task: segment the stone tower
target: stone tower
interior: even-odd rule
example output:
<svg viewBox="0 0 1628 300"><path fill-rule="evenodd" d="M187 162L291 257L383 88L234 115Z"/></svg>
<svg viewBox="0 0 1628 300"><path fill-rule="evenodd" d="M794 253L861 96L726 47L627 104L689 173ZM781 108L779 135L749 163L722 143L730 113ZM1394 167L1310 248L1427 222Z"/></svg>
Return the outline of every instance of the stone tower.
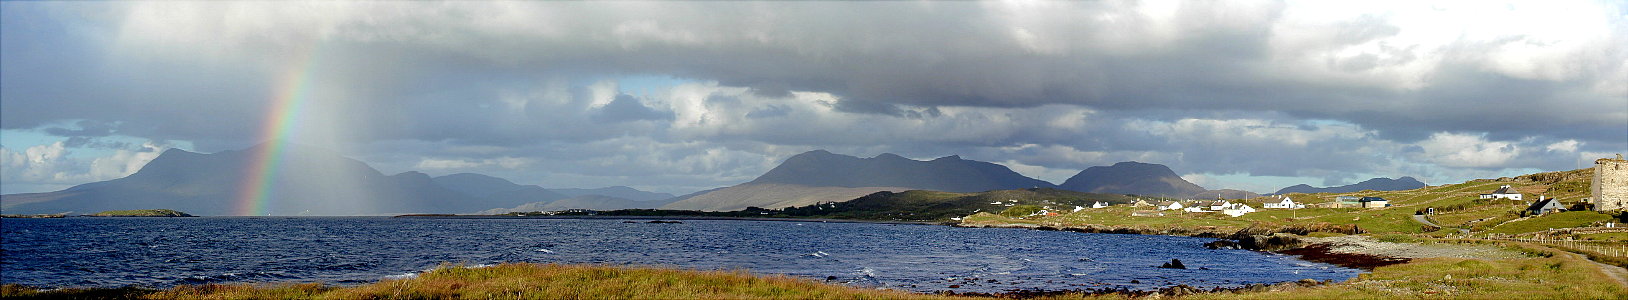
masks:
<svg viewBox="0 0 1628 300"><path fill-rule="evenodd" d="M1595 161L1594 174L1591 190L1592 203L1597 211L1622 210L1628 203L1628 160L1624 160L1622 155L1618 154L1615 159L1609 158L1602 158Z"/></svg>

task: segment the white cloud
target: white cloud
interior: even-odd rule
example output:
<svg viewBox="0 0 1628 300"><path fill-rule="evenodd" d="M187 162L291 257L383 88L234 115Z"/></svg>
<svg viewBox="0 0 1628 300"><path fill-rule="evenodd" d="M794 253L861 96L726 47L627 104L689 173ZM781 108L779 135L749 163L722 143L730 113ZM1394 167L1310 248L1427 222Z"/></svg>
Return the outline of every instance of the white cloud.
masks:
<svg viewBox="0 0 1628 300"><path fill-rule="evenodd" d="M90 163L89 176L94 180L105 180L125 177L134 173L168 149L169 145L160 145L149 141L142 144L142 151L133 151L122 149L115 150L111 156L93 158Z"/></svg>
<svg viewBox="0 0 1628 300"><path fill-rule="evenodd" d="M1552 143L1545 147L1546 150L1552 152L1558 151L1563 152L1576 152L1578 148L1581 143L1576 140L1566 140L1560 142Z"/></svg>
<svg viewBox="0 0 1628 300"><path fill-rule="evenodd" d="M1433 134L1428 140L1422 141L1418 144L1423 150L1423 159L1440 165L1454 167L1495 168L1508 167L1504 165L1520 154L1520 147L1510 142L1500 141L1489 141L1485 139L1485 135L1473 134L1443 133Z"/></svg>
<svg viewBox="0 0 1628 300"><path fill-rule="evenodd" d="M147 163L169 148L168 145L158 144L150 141L143 144L141 150L116 149L104 157L82 157L74 153L60 141L49 144L31 146L20 151L0 146L0 180L8 185L58 188L90 182L121 178L134 173ZM43 192L48 190L30 190L25 192Z"/></svg>
<svg viewBox="0 0 1628 300"><path fill-rule="evenodd" d="M51 144L31 146L20 152L0 147L0 165L4 165L4 179L8 181L19 181L35 183L54 182L59 182L71 180L83 180L69 171L79 168L73 165L77 162L66 159L68 152L64 146L63 142L56 142Z"/></svg>

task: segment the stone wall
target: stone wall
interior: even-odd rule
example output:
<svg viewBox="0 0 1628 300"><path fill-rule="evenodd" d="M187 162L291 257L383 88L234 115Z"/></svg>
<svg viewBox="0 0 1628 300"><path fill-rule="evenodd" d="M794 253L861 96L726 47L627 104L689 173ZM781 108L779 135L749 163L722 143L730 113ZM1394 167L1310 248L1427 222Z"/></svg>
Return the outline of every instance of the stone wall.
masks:
<svg viewBox="0 0 1628 300"><path fill-rule="evenodd" d="M1628 203L1628 160L1624 160L1619 153L1616 159L1604 158L1596 160L1591 189L1591 200L1597 211L1622 210Z"/></svg>

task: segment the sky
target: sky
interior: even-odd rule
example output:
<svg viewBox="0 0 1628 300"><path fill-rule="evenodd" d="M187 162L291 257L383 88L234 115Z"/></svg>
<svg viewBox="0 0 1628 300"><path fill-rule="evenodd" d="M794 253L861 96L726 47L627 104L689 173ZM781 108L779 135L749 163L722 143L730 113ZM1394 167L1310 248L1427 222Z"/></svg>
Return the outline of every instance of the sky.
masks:
<svg viewBox="0 0 1628 300"><path fill-rule="evenodd" d="M768 2L271 2L34 2L0 1L0 193L44 192L129 175L168 148L211 153L246 148L275 137L338 151L388 173L420 171L434 175L475 172L546 187L626 186L679 194L747 182L791 155L815 149L866 157L888 152L922 160L951 155L1003 164L1027 176L1058 183L1085 168L1128 160L1164 164L1203 187L1269 192L1292 184L1343 185L1374 177L1413 176L1432 185L1585 167L1597 158L1628 152L1628 4L1623 1L1211 1ZM266 128L283 119L276 135Z"/></svg>

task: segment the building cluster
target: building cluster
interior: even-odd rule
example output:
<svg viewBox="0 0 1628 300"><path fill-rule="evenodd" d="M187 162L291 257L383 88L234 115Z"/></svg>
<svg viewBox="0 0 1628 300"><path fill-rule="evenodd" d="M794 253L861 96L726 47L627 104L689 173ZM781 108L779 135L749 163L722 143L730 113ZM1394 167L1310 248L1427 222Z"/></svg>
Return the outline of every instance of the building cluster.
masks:
<svg viewBox="0 0 1628 300"><path fill-rule="evenodd" d="M1628 160L1624 160L1620 153L1614 158L1602 158L1595 161L1590 189L1590 197L1583 199L1581 207L1590 207L1596 211L1607 211L1622 210L1628 202ZM1521 213L1526 216L1538 216L1553 213L1566 211L1572 209L1555 198L1549 198L1540 194L1535 201L1526 202L1527 207ZM1510 185L1502 185L1490 193L1479 194L1478 199L1487 200L1508 200L1521 201L1525 199L1523 194Z"/></svg>
<svg viewBox="0 0 1628 300"><path fill-rule="evenodd" d="M1176 200L1154 201L1138 198L1128 205L1132 207L1150 209L1134 211L1131 216L1164 216L1166 211L1171 211L1187 213L1218 213L1234 217L1241 216L1245 214L1256 212L1256 208L1241 202L1234 202L1227 200ZM1307 204L1296 202L1288 196L1279 195L1272 198L1276 200L1263 203L1262 207L1266 209L1299 209L1306 208Z"/></svg>
<svg viewBox="0 0 1628 300"><path fill-rule="evenodd" d="M1607 158L1596 160L1593 174L1590 198L1584 199L1584 203L1599 211L1621 210L1628 206L1628 162L1619 154L1615 159ZM1135 208L1129 215L1139 217L1164 216L1171 214L1193 213L1197 214L1218 213L1234 217L1256 212L1256 208L1244 203L1220 199L1216 200L1158 200L1136 197L1128 206ZM1345 208L1361 208L1372 209L1393 207L1386 198L1371 196L1339 196L1329 202L1310 204L1298 202L1287 195L1274 195L1259 204L1262 209ZM1533 216L1565 211L1569 208L1557 199L1538 194L1536 201L1526 202L1527 207L1522 214ZM1491 201L1504 200L1520 202L1529 199L1511 185L1502 185L1490 192L1477 195L1478 199ZM1078 212L1088 209L1098 209L1110 207L1110 203L1095 201L1089 206L1074 206L1073 211ZM1437 212L1436 208L1424 208L1420 213L1431 214ZM992 204L1009 206L1013 204L997 202Z"/></svg>

